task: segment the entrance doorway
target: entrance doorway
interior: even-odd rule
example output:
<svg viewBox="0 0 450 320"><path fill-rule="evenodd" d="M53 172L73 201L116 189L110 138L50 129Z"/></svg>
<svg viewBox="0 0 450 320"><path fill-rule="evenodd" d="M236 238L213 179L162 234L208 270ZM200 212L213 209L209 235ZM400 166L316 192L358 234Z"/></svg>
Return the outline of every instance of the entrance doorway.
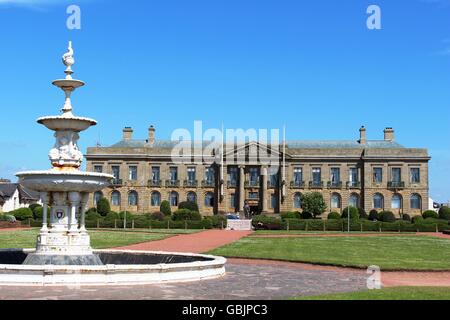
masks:
<svg viewBox="0 0 450 320"><path fill-rule="evenodd" d="M260 214L259 206L255 205L252 206L251 204L250 208L250 212L252 216Z"/></svg>

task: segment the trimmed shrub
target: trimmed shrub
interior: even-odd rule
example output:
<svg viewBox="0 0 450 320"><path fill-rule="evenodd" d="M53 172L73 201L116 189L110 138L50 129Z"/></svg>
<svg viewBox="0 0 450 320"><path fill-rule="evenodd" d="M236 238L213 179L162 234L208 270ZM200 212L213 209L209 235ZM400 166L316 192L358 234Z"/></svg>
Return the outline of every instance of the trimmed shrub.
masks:
<svg viewBox="0 0 450 320"><path fill-rule="evenodd" d="M95 210L90 210L86 212L86 220L90 220L95 221L102 218L102 216L95 211L97 210L93 211Z"/></svg>
<svg viewBox="0 0 450 320"><path fill-rule="evenodd" d="M327 219L330 220L334 220L341 219L341 215L339 213L335 212L330 212L328 215Z"/></svg>
<svg viewBox="0 0 450 320"><path fill-rule="evenodd" d="M12 214L17 220L22 221L23 221L34 218L33 217L33 213L31 209L27 208L19 208L9 213Z"/></svg>
<svg viewBox="0 0 450 320"><path fill-rule="evenodd" d="M127 220L131 221L134 217L134 216L131 212L125 211L123 211L119 213L119 218L123 220L126 218L126 220Z"/></svg>
<svg viewBox="0 0 450 320"><path fill-rule="evenodd" d="M439 217L438 213L434 212L436 211L430 210L424 211L422 215L424 219L430 219L430 218L434 219L438 219Z"/></svg>
<svg viewBox="0 0 450 320"><path fill-rule="evenodd" d="M162 201L160 207L160 211L166 216L170 216L172 214L170 204L167 200L163 200L165 201Z"/></svg>
<svg viewBox="0 0 450 320"><path fill-rule="evenodd" d="M301 214L301 219L306 220L313 219L313 214L310 213L306 211L303 211Z"/></svg>
<svg viewBox="0 0 450 320"><path fill-rule="evenodd" d="M348 217L348 213L350 210L350 219L353 220L359 220L359 212L357 208L355 207L346 207L343 211L342 215L342 219L347 219Z"/></svg>
<svg viewBox="0 0 450 320"><path fill-rule="evenodd" d="M193 220L197 221L202 220L202 218L199 212L188 210L190 209L178 209L173 213L173 217L172 217L174 221L178 221Z"/></svg>
<svg viewBox="0 0 450 320"><path fill-rule="evenodd" d="M370 211L368 219L371 221L375 221L378 220L378 211L374 209Z"/></svg>
<svg viewBox="0 0 450 320"><path fill-rule="evenodd" d="M369 217L365 210L362 208L358 208L359 215L360 219L368 219Z"/></svg>
<svg viewBox="0 0 450 320"><path fill-rule="evenodd" d="M187 209L191 211L194 211L199 212L199 208L197 203L195 202L187 201L183 201L185 202L180 202L178 206L178 209Z"/></svg>
<svg viewBox="0 0 450 320"><path fill-rule="evenodd" d="M29 206L29 207L33 212L36 208L41 207L42 207L40 204L34 203L30 205Z"/></svg>
<svg viewBox="0 0 450 320"><path fill-rule="evenodd" d="M153 220L160 221L164 221L165 217L165 216L162 212L158 211L157 212L153 212L150 216L150 219Z"/></svg>
<svg viewBox="0 0 450 320"><path fill-rule="evenodd" d="M218 214L220 215L209 216L204 218L210 220L213 228L222 228L223 225L224 229L227 225L227 219L225 215L222 215Z"/></svg>
<svg viewBox="0 0 450 320"><path fill-rule="evenodd" d="M396 218L393 212L389 211L383 211L379 213L379 215L380 221L387 222L395 222L396 220Z"/></svg>
<svg viewBox="0 0 450 320"><path fill-rule="evenodd" d="M106 215L105 219L112 220L116 220L120 219L120 217L118 213L114 212L110 212Z"/></svg>
<svg viewBox="0 0 450 320"><path fill-rule="evenodd" d="M7 214L3 215L0 215L0 221L4 221L13 223L16 222L16 218L12 215Z"/></svg>
<svg viewBox="0 0 450 320"><path fill-rule="evenodd" d="M414 224L423 222L424 218L420 215L416 215L418 216L414 216L412 219L412 223L414 223Z"/></svg>
<svg viewBox="0 0 450 320"><path fill-rule="evenodd" d="M255 217L254 217L252 221L253 226L258 230L258 229L265 230L279 230L282 228L281 223L281 219L276 217L270 217L263 215L259 215Z"/></svg>
<svg viewBox="0 0 450 320"><path fill-rule="evenodd" d="M281 217L283 220L286 219L300 219L301 217L301 213L299 212L283 212L282 214L281 212Z"/></svg>
<svg viewBox="0 0 450 320"><path fill-rule="evenodd" d="M107 198L103 197L102 197L98 200L97 205L97 211L101 216L105 216L111 211L110 204Z"/></svg>
<svg viewBox="0 0 450 320"><path fill-rule="evenodd" d="M33 215L33 219L37 220L41 220L43 217L43 207L41 206L35 206L33 210L32 208Z"/></svg>
<svg viewBox="0 0 450 320"><path fill-rule="evenodd" d="M402 215L402 219L403 221L407 221L411 222L412 219L411 219L410 215L406 214L404 214Z"/></svg>
<svg viewBox="0 0 450 320"><path fill-rule="evenodd" d="M450 220L450 208L445 206L442 206L439 211L439 219L448 220Z"/></svg>

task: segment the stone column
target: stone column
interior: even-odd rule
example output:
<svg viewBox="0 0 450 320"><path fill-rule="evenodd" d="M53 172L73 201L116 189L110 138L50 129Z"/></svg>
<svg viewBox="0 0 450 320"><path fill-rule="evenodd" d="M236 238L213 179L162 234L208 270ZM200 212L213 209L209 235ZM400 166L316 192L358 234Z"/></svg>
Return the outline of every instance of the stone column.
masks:
<svg viewBox="0 0 450 320"><path fill-rule="evenodd" d="M78 226L76 217L76 213L77 209L80 205L81 197L79 192L69 192L68 197L70 205L70 208L68 228L70 233L77 233L78 231Z"/></svg>
<svg viewBox="0 0 450 320"><path fill-rule="evenodd" d="M244 212L245 191L245 167L243 166L239 166L240 173L239 182L239 210L240 212Z"/></svg>
<svg viewBox="0 0 450 320"><path fill-rule="evenodd" d="M80 220L81 218L80 225L80 232L83 233L87 233L87 231L85 225L85 215L89 198L89 193L82 193L81 198L81 209Z"/></svg>
<svg viewBox="0 0 450 320"><path fill-rule="evenodd" d="M266 213L267 211L267 200L268 180L268 171L266 166L265 166L261 168L262 186L262 193L261 197L262 207L262 213Z"/></svg>
<svg viewBox="0 0 450 320"><path fill-rule="evenodd" d="M47 221L48 213L49 195L47 192L41 192L40 194L40 198L43 204L43 221L41 231L41 233L47 233L48 231L48 219Z"/></svg>

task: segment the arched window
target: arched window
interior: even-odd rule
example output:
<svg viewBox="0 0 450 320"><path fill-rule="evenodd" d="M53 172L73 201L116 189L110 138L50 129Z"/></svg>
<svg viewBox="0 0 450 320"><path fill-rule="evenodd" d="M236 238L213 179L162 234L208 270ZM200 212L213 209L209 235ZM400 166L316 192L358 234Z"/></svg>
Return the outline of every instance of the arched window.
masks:
<svg viewBox="0 0 450 320"><path fill-rule="evenodd" d="M178 206L178 193L174 191L172 191L169 196L169 201L171 206Z"/></svg>
<svg viewBox="0 0 450 320"><path fill-rule="evenodd" d="M93 202L94 200L94 206L96 206L99 200L103 197L103 193L99 191L94 193L94 197Z"/></svg>
<svg viewBox="0 0 450 320"><path fill-rule="evenodd" d="M349 198L349 206L357 208L361 207L360 206L360 199L358 194L351 194Z"/></svg>
<svg viewBox="0 0 450 320"><path fill-rule="evenodd" d="M187 201L190 202L197 203L197 196L195 192L188 192L187 195Z"/></svg>
<svg viewBox="0 0 450 320"><path fill-rule="evenodd" d="M401 195L397 194L394 194L392 197L391 204L391 208L394 209L401 209L402 207L402 199Z"/></svg>
<svg viewBox="0 0 450 320"><path fill-rule="evenodd" d="M128 195L128 205L133 206L137 206L138 204L138 195L136 191L130 191Z"/></svg>
<svg viewBox="0 0 450 320"><path fill-rule="evenodd" d="M293 203L294 201L294 208L299 209L300 209L302 204L301 201L301 195L300 193L296 193L294 196Z"/></svg>
<svg viewBox="0 0 450 320"><path fill-rule="evenodd" d="M151 198L151 206L160 206L161 202L161 194L159 192L155 191L153 193L152 191Z"/></svg>
<svg viewBox="0 0 450 320"><path fill-rule="evenodd" d="M331 197L331 208L341 208L341 198L339 194L335 193L333 193Z"/></svg>
<svg viewBox="0 0 450 320"><path fill-rule="evenodd" d="M208 192L207 194L206 192L205 199L205 206L208 207L213 207L214 205L214 194L212 192Z"/></svg>
<svg viewBox="0 0 450 320"><path fill-rule="evenodd" d="M412 194L410 200L410 208L413 209L421 209L421 196L418 194Z"/></svg>
<svg viewBox="0 0 450 320"><path fill-rule="evenodd" d="M373 197L373 208L376 209L383 209L384 207L384 198L382 194L376 193Z"/></svg>
<svg viewBox="0 0 450 320"><path fill-rule="evenodd" d="M120 206L121 195L119 191L113 191L111 195L111 205L116 206Z"/></svg>

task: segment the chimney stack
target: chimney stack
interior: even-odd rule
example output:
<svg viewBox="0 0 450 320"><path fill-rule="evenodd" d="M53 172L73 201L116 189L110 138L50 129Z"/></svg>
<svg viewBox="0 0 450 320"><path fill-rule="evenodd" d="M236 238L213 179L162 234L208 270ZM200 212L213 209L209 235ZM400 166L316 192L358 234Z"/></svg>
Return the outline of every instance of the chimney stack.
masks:
<svg viewBox="0 0 450 320"><path fill-rule="evenodd" d="M133 137L133 129L130 127L125 127L123 130L123 140L131 140Z"/></svg>
<svg viewBox="0 0 450 320"><path fill-rule="evenodd" d="M360 138L359 143L362 144L366 144L367 141L366 136L366 128L363 126L362 126L359 131L360 131Z"/></svg>
<svg viewBox="0 0 450 320"><path fill-rule="evenodd" d="M148 141L147 141L152 147L155 141L155 127L152 125L151 125L148 130Z"/></svg>
<svg viewBox="0 0 450 320"><path fill-rule="evenodd" d="M395 138L394 129L390 127L387 127L384 131L384 140L387 141L395 141Z"/></svg>

